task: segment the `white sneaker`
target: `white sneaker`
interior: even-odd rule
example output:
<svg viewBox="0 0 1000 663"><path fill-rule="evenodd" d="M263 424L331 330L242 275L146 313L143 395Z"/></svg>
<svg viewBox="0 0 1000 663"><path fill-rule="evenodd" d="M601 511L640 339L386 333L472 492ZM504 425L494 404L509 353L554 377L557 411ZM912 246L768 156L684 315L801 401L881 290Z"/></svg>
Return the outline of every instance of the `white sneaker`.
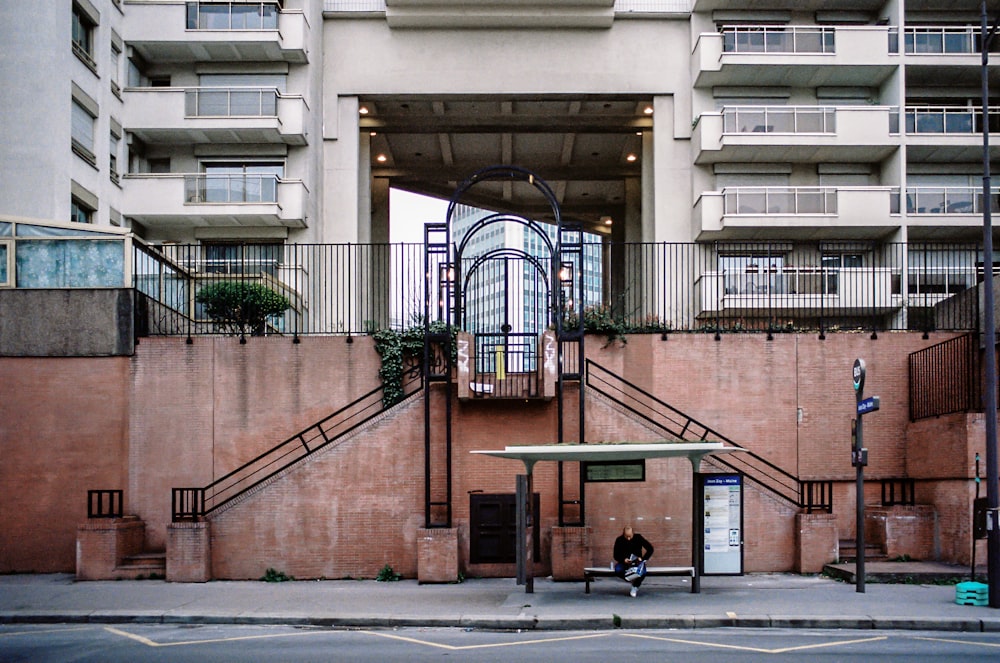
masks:
<svg viewBox="0 0 1000 663"><path fill-rule="evenodd" d="M630 596L632 597L636 597L637 595L637 587L635 587L633 586L630 590Z"/></svg>

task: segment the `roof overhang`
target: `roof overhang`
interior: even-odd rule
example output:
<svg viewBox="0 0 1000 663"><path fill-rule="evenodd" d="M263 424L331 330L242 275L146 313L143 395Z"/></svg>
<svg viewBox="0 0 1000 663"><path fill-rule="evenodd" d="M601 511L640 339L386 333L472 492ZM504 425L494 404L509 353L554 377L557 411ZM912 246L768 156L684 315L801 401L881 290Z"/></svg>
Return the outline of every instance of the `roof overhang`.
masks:
<svg viewBox="0 0 1000 663"><path fill-rule="evenodd" d="M585 461L598 462L638 460L652 458L687 457L695 467L706 456L746 451L742 448L725 446L720 442L688 443L625 443L571 445L563 444L527 446L508 446L501 450L474 450L469 453L520 460L530 469L537 461Z"/></svg>

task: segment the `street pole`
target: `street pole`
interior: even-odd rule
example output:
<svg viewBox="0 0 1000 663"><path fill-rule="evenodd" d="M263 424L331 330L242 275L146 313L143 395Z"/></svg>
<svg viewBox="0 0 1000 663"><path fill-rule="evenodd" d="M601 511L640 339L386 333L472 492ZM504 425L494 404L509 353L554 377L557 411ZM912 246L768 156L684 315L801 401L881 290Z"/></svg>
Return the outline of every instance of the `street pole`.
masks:
<svg viewBox="0 0 1000 663"><path fill-rule="evenodd" d="M880 410L880 400L877 395L866 399L863 395L866 373L866 366L863 359L858 358L853 365L852 374L852 382L856 398L856 408L857 416L854 422L852 433L852 463L856 469L856 593L865 593L865 547L864 524L865 517L864 482L864 468L867 464L867 451L863 442L863 415Z"/></svg>
<svg viewBox="0 0 1000 663"><path fill-rule="evenodd" d="M983 157L983 243L984 265L984 309L983 314L985 371L983 397L985 425L988 517L987 549L989 606L1000 609L1000 525L996 521L1000 506L997 437L997 397L996 334L994 304L992 209L989 140L989 81L988 77L989 45L997 31L997 23L988 29L986 0L981 1L981 62Z"/></svg>

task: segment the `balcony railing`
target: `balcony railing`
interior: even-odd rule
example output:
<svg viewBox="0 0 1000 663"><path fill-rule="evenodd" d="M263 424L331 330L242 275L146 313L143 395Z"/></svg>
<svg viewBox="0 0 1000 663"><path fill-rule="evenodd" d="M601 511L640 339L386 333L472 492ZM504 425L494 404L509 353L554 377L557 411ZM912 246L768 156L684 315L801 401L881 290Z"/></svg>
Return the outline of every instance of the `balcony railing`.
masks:
<svg viewBox="0 0 1000 663"><path fill-rule="evenodd" d="M728 187L723 189L724 215L763 215L780 214L803 215L835 215L837 211L837 192L836 188L816 187Z"/></svg>
<svg viewBox="0 0 1000 663"><path fill-rule="evenodd" d="M804 26L726 26L721 29L724 53L762 53L831 54L836 52L835 28L829 27Z"/></svg>
<svg viewBox="0 0 1000 663"><path fill-rule="evenodd" d="M924 55L961 54L979 54L981 49L980 26L964 26L954 27L936 26L932 27L918 26L903 29L904 43L904 50L905 54ZM1000 52L1000 46L995 39L990 46L990 52Z"/></svg>
<svg viewBox="0 0 1000 663"><path fill-rule="evenodd" d="M982 189L975 187L947 187L918 186L906 188L907 214L935 214L980 215L984 207L983 202ZM1000 213L1000 188L993 188L990 194L991 211Z"/></svg>
<svg viewBox="0 0 1000 663"><path fill-rule="evenodd" d="M982 134L982 109L962 107L935 107L911 106L906 108L905 115L906 134ZM1000 131L1000 110L990 109L989 114L989 127L991 132Z"/></svg>
<svg viewBox="0 0 1000 663"><path fill-rule="evenodd" d="M723 129L724 133L812 133L831 134L836 132L836 109L831 107L802 106L798 107L772 106L726 106L722 111L724 124Z"/></svg>
<svg viewBox="0 0 1000 663"><path fill-rule="evenodd" d="M186 27L190 30L276 30L278 26L278 17L281 2L271 2L188 2Z"/></svg>
<svg viewBox="0 0 1000 663"><path fill-rule="evenodd" d="M206 203L275 203L278 199L278 184L281 179L274 175L240 174L200 174L184 176L186 202L199 204Z"/></svg>
<svg viewBox="0 0 1000 663"><path fill-rule="evenodd" d="M190 117L273 117L278 115L278 100L281 95L276 88L231 87L225 88L198 87L185 89L185 114Z"/></svg>

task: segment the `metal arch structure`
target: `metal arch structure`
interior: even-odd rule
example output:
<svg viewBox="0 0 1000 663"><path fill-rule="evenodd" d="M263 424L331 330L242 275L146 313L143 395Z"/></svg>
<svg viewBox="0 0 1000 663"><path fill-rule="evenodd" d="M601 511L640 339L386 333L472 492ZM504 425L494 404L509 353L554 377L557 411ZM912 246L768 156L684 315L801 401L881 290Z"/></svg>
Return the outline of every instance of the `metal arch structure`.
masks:
<svg viewBox="0 0 1000 663"><path fill-rule="evenodd" d="M575 316L566 316L565 303L573 304L573 291L582 302L583 284L583 234L580 226L564 224L558 200L552 188L534 172L515 165L493 165L475 172L458 186L450 199L444 223L426 224L424 239L424 319L425 497L425 527L452 527L452 408L451 387L453 331L462 325L459 302L462 284L458 271L465 240L460 248L453 245L452 228L456 211L464 195L474 186L491 181L511 181L527 183L542 195L551 208L557 227L555 247L535 221L507 215L493 215L493 223L502 218L534 227L550 249L551 265L548 272L549 296L548 306L550 322L556 331L557 363L558 443L565 443L565 383L567 379L579 380L584 360L584 329L583 310L577 311ZM584 525L583 476L578 476L577 500L566 500L564 493L565 480L563 463L559 463L559 524ZM433 383L445 383L444 431L433 431L431 400ZM578 443L584 443L584 401L581 381L577 412ZM445 363L444 372L433 372L434 345L441 347ZM578 505L578 518L573 522L565 522L564 505ZM437 291L440 323L432 326L432 298ZM575 362L567 354L567 346L575 346ZM565 278L566 272L572 272L571 277ZM567 299L564 286L570 291Z"/></svg>

